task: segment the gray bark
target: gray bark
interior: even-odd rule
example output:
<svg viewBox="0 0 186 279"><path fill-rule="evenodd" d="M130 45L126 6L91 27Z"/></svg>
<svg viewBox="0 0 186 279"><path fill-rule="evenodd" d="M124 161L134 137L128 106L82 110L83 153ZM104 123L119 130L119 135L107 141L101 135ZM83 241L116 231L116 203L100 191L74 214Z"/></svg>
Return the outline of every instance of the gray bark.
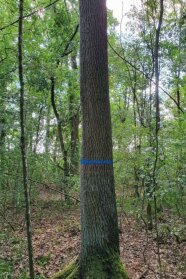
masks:
<svg viewBox="0 0 186 279"><path fill-rule="evenodd" d="M81 88L82 124L83 131L82 136L82 159L87 160L112 160L112 142L111 123L109 99L108 76L107 39L107 26L106 5L105 0L80 0L80 63L81 75L80 80ZM119 254L119 242L117 216L114 186L114 179L113 164L103 164L98 165L96 164L83 164L81 167L81 251L80 261L81 273L82 278L86 278L86 272L93 256L103 258L108 254L114 251Z"/></svg>

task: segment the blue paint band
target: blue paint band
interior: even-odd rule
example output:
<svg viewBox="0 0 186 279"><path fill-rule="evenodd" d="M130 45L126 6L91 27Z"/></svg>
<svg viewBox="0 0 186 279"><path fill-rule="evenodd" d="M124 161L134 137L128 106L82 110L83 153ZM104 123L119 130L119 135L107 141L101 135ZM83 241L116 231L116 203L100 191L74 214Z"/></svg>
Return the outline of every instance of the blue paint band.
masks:
<svg viewBox="0 0 186 279"><path fill-rule="evenodd" d="M80 161L81 165L109 165L113 164L113 161L111 160L95 160L81 159Z"/></svg>

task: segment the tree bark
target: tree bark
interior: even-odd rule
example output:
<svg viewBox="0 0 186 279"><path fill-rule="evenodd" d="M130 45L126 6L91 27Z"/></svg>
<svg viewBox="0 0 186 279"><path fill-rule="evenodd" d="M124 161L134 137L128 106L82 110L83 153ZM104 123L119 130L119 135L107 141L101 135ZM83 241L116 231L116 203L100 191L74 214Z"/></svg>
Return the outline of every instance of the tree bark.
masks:
<svg viewBox="0 0 186 279"><path fill-rule="evenodd" d="M80 62L81 76L80 80L81 88L82 124L83 131L82 138L81 180L81 243L80 266L80 278L127 278L126 274L119 263L119 238L115 195L114 182L111 123L109 98L108 77L107 37L107 25L106 0L80 0Z"/></svg>
<svg viewBox="0 0 186 279"><path fill-rule="evenodd" d="M75 95L74 88L70 79L69 84L69 110L70 130L70 139L71 137L70 146L70 173L73 174L77 174L79 170L79 121L79 107L75 99ZM74 74L77 69L78 69L76 59L76 55L72 55L74 56L71 56L71 63L73 71Z"/></svg>
<svg viewBox="0 0 186 279"><path fill-rule="evenodd" d="M154 60L155 78L155 97L156 115L156 133L158 133L158 131L160 128L160 108L159 91L159 45L161 28L163 19L163 15L164 9L163 0L160 0L160 12L158 25L156 30L155 41L154 56Z"/></svg>
<svg viewBox="0 0 186 279"><path fill-rule="evenodd" d="M23 67L23 54L22 45L23 23L23 10L24 0L20 0L19 3L19 16L18 37L18 66L19 72L20 94L20 122L21 134L20 143L22 160L23 172L23 181L25 200L26 209L25 213L26 223L27 234L28 248L29 263L30 277L32 279L34 279L34 268L33 259L32 238L31 213L30 212L30 198L28 176L27 159L26 150L25 129L25 120L24 116L25 112L24 105L24 88Z"/></svg>
<svg viewBox="0 0 186 279"><path fill-rule="evenodd" d="M65 146L63 137L62 124L59 114L56 107L55 98L55 81L54 77L51 77L51 101L53 110L57 121L58 133L59 141L61 150L63 157L63 163L64 181L64 187L65 201L68 202L69 202L69 198L67 194L68 188L69 167L68 164L68 152Z"/></svg>

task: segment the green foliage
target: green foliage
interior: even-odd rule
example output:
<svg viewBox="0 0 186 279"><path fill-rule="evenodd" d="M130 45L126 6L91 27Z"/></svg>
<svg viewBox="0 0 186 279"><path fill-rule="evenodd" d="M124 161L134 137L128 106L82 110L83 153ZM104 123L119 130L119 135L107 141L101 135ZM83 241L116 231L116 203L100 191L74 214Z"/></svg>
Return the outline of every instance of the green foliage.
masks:
<svg viewBox="0 0 186 279"><path fill-rule="evenodd" d="M11 274L12 276L13 267L11 262L9 261L7 261L0 259L0 279L12 278L12 277Z"/></svg>
<svg viewBox="0 0 186 279"><path fill-rule="evenodd" d="M51 253L48 253L50 254L39 256L41 257L37 258L37 264L41 266L46 266L48 263L50 259L51 255Z"/></svg>
<svg viewBox="0 0 186 279"><path fill-rule="evenodd" d="M29 279L28 274L26 271L24 272L17 278L15 279ZM37 275L36 274L35 279L45 279L45 277L43 276Z"/></svg>

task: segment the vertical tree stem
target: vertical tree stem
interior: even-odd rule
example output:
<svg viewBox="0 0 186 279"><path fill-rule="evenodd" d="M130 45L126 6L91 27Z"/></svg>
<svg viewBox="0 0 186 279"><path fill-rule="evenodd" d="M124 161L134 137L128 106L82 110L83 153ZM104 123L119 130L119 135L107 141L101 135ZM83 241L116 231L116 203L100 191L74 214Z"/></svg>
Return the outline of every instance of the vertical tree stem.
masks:
<svg viewBox="0 0 186 279"><path fill-rule="evenodd" d="M163 19L163 15L164 9L163 0L160 0L160 13L158 25L156 30L155 43L154 55L155 75L155 96L156 114L156 134L157 134L160 127L160 109L159 92L159 45L161 28Z"/></svg>
<svg viewBox="0 0 186 279"><path fill-rule="evenodd" d="M159 5L160 3L160 13L159 18L158 25L156 29L155 46L154 53L155 73L155 97L156 113L156 117L155 138L155 152L156 152L154 165L153 174L153 183L154 199L155 219L155 226L157 238L158 258L159 265L160 269L160 275L162 279L162 269L160 253L159 240L158 222L157 215L157 201L156 197L157 185L156 173L158 161L159 149L159 139L160 119L160 111L159 90L159 48L160 36L161 28L163 20L164 6L163 0L160 0Z"/></svg>
<svg viewBox="0 0 186 279"><path fill-rule="evenodd" d="M18 68L19 72L20 94L20 125L21 131L20 144L22 161L23 171L23 182L25 199L26 209L25 213L26 223L27 234L28 248L29 263L30 277L32 279L34 279L34 269L33 260L32 239L31 219L30 208L30 198L29 189L28 176L27 161L26 150L25 129L25 120L24 116L25 112L24 105L24 88L23 67L23 56L22 45L23 23L23 10L24 0L20 0L19 3L19 16L18 37Z"/></svg>

